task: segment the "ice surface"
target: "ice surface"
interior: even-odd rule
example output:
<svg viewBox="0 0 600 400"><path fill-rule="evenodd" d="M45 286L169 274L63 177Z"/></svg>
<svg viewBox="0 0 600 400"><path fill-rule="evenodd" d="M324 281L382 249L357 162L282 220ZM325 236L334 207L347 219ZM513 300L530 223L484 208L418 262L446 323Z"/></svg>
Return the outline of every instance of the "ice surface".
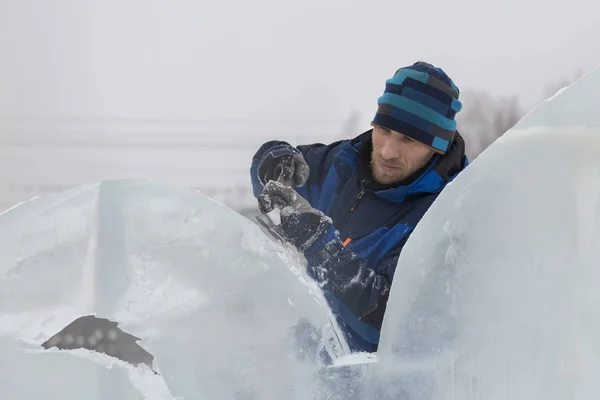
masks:
<svg viewBox="0 0 600 400"><path fill-rule="evenodd" d="M43 350L38 347L9 339L5 337L0 337L0 398L10 400L27 400L31 399L58 400L78 399L95 400L116 399L147 400L174 400L163 378L146 369L137 368L108 356L83 350L73 350L68 353L56 350Z"/></svg>
<svg viewBox="0 0 600 400"><path fill-rule="evenodd" d="M23 203L0 216L0 398L21 399L42 398L85 399L311 399L319 392L319 373L328 361L348 354L347 345L336 334L338 328L316 286L303 279L302 260L271 239L253 222L197 192L146 181L109 181L76 188ZM40 345L84 314L117 321L121 330L142 339L137 343L154 357L153 371L146 365L135 367L108 355L84 349L69 350L43 349Z"/></svg>
<svg viewBox="0 0 600 400"><path fill-rule="evenodd" d="M557 399L588 400L600 396L600 290L600 112L600 73L598 69L539 106L482 154L440 195L411 236L400 258L387 308L376 364L362 378L364 398L400 398L421 399L550 400Z"/></svg>
<svg viewBox="0 0 600 400"><path fill-rule="evenodd" d="M376 357L347 353L347 345L337 339L335 323L311 282L302 280L302 261L268 238L255 224L198 193L143 181L108 181L27 202L0 216L0 398L79 398L236 399L307 399L516 400L593 399L600 393L600 311L600 166L600 68L545 102L478 157L439 197L411 236L399 260ZM148 366L135 367L109 356L86 350L44 350L39 346L78 317L91 314L118 322L122 330L140 338L139 345L153 355L155 375ZM323 367L328 349L334 365ZM320 333L331 340L318 340Z"/></svg>

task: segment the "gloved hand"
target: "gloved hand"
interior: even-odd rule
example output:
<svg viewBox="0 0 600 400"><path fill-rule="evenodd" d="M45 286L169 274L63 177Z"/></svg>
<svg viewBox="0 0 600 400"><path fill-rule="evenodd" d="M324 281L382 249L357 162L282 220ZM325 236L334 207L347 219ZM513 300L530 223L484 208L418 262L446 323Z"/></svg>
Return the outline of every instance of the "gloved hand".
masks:
<svg viewBox="0 0 600 400"><path fill-rule="evenodd" d="M262 194L258 197L259 209L264 214L269 212L276 208L280 208L281 226L285 238L300 251L307 249L323 233L331 226L331 222L330 218L320 211L312 207L308 201L301 196L291 187L276 181L271 181L266 184Z"/></svg>
<svg viewBox="0 0 600 400"><path fill-rule="evenodd" d="M281 145L275 147L264 154L258 165L258 177L263 186L270 181L279 181L288 186L294 186L299 187L304 185L308 179L310 171L309 167L302 154L296 149L290 146Z"/></svg>

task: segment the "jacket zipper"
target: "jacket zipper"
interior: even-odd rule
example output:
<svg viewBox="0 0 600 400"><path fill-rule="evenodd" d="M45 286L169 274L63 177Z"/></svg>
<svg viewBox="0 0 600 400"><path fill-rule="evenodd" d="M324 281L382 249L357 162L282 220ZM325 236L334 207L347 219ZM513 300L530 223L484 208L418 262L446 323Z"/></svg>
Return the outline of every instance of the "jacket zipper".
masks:
<svg viewBox="0 0 600 400"><path fill-rule="evenodd" d="M352 207L351 206L350 212L354 211L354 210L362 198L364 194L365 190L364 188L358 193L357 198L357 199ZM350 213L349 214L350 216Z"/></svg>
<svg viewBox="0 0 600 400"><path fill-rule="evenodd" d="M348 212L344 222L344 226L346 225L350 218L352 213L355 209L363 197L365 192L365 188L361 188L363 189L358 193L356 200L353 205ZM344 247L352 241L352 237L348 237L343 241Z"/></svg>

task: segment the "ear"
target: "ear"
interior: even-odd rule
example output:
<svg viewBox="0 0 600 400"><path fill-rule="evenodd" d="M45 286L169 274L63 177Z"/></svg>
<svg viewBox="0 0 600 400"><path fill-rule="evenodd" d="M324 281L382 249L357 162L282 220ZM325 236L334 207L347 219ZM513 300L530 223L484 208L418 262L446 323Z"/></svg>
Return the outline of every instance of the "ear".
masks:
<svg viewBox="0 0 600 400"><path fill-rule="evenodd" d="M438 149L431 147L429 147L430 155L430 157L432 157L436 154L444 155L446 153L444 152L443 152Z"/></svg>

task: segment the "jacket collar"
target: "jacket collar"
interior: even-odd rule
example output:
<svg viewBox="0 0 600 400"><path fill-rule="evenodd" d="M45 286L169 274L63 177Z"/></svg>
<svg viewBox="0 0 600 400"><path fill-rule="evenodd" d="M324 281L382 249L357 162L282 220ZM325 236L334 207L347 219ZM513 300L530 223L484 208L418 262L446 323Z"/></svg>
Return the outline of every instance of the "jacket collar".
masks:
<svg viewBox="0 0 600 400"><path fill-rule="evenodd" d="M465 144L463 139L458 130L454 139L447 153L443 155L436 154L428 165L407 183L388 188L378 187L371 189L364 189L371 190L381 197L393 202L402 202L407 196L432 194L440 192L446 184L456 177L469 163L465 154ZM360 176L359 167L359 151L364 144L368 145L371 143L372 129L352 139L345 144L341 150L340 155Z"/></svg>

